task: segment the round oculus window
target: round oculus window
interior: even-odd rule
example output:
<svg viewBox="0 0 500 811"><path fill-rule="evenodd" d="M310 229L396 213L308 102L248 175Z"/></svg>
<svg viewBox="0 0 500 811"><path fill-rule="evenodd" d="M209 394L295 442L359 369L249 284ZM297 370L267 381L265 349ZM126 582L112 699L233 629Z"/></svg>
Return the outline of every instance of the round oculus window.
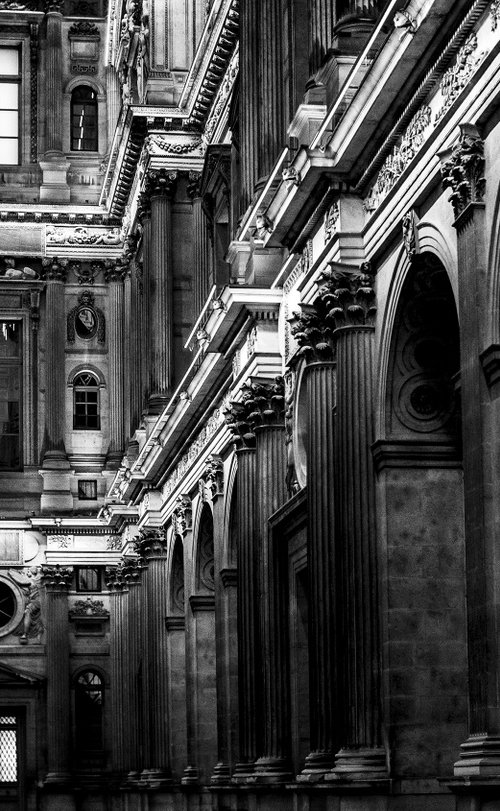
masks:
<svg viewBox="0 0 500 811"><path fill-rule="evenodd" d="M0 581L0 632L12 623L12 621L16 614L18 607L18 602L14 592L4 581Z"/></svg>

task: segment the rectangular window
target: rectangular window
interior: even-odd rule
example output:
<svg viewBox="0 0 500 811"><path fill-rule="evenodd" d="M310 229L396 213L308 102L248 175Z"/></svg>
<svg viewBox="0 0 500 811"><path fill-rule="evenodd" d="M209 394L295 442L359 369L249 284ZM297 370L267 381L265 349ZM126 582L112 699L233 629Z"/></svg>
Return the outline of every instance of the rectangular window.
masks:
<svg viewBox="0 0 500 811"><path fill-rule="evenodd" d="M99 429L100 425L98 410L98 393L97 389L85 389L75 389L75 402L74 425L74 429Z"/></svg>
<svg viewBox="0 0 500 811"><path fill-rule="evenodd" d="M11 783L16 783L18 779L17 733L17 720L15 716L0 716L0 784Z"/></svg>
<svg viewBox="0 0 500 811"><path fill-rule="evenodd" d="M97 480L82 480L78 482L78 500L97 500Z"/></svg>
<svg viewBox="0 0 500 811"><path fill-rule="evenodd" d="M20 51L17 47L0 46L0 164L9 165L19 165L19 118L21 78Z"/></svg>
<svg viewBox="0 0 500 811"><path fill-rule="evenodd" d="M78 567L76 574L76 587L78 592L101 592L101 569L98 567Z"/></svg>
<svg viewBox="0 0 500 811"><path fill-rule="evenodd" d="M21 420L22 384L21 321L0 321L0 470L15 470L21 467Z"/></svg>

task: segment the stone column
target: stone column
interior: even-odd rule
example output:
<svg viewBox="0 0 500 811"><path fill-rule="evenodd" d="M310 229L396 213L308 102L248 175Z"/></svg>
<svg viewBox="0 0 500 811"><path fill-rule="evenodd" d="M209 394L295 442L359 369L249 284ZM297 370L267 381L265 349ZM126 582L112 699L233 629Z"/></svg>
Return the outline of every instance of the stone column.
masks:
<svg viewBox="0 0 500 811"><path fill-rule="evenodd" d="M250 111L250 115L257 118L260 124L259 133L259 153L258 180L264 181L271 172L278 154L285 140L285 125L284 116L285 106L282 93L275 92L276 88L284 90L285 98L288 89L283 70L283 17L282 0L266 0L260 3L259 16L259 25L255 26L255 11L253 10L253 25L260 35L258 51L258 67L260 84L259 107Z"/></svg>
<svg viewBox="0 0 500 811"><path fill-rule="evenodd" d="M443 182L453 190L450 200L454 208L458 255L459 307L461 334L461 387L466 563L469 677L469 739L462 744L459 761L455 765L455 776L465 778L496 777L500 776L500 698L498 617L500 602L500 581L497 563L498 553L498 509L496 499L491 497L499 488L497 437L498 403L488 391L479 356L485 347L487 319L485 315L492 307L488 299L490 287L486 282L485 210L484 146L476 127L462 123L459 141L442 165Z"/></svg>
<svg viewBox="0 0 500 811"><path fill-rule="evenodd" d="M335 22L335 16L334 3L330 0L313 0L310 12L310 25L309 32L310 42L309 46L310 62L310 72L312 76L318 71L322 64L328 51L332 46L333 34L333 30Z"/></svg>
<svg viewBox="0 0 500 811"><path fill-rule="evenodd" d="M139 295L135 305L137 318L135 335L136 339L136 353L138 360L138 383L139 387L138 412L139 422L149 396L149 383L151 362L150 355L150 288L151 266L151 216L150 201L145 190L139 196L138 209L138 216L142 229L142 263L135 266L136 291Z"/></svg>
<svg viewBox="0 0 500 811"><path fill-rule="evenodd" d="M121 565L107 569L105 575L106 585L110 592L110 621L111 699L111 735L112 745L111 758L112 770L117 777L122 778L125 768L124 748L125 744L124 723L130 711L128 704L129 695L127 690L125 674L128 658L128 630L127 623L128 617L125 608L125 596L124 591L126 586Z"/></svg>
<svg viewBox="0 0 500 811"><path fill-rule="evenodd" d="M150 197L151 211L151 228L149 242L148 281L149 285L150 343L150 375L149 408L151 414L159 413L165 405L172 390L173 378L173 277L172 254L172 201L175 191L178 172L162 170L148 172L146 188Z"/></svg>
<svg viewBox="0 0 500 811"><path fill-rule="evenodd" d="M108 334L109 356L108 390L109 406L109 445L106 462L106 468L111 469L118 468L123 457L125 432L124 352L124 280L128 272L128 264L110 261L105 268L105 280L108 284Z"/></svg>
<svg viewBox="0 0 500 811"><path fill-rule="evenodd" d="M128 634L127 657L125 664L125 678L124 689L128 695L127 706L127 714L124 719L123 730L125 742L124 749L124 765L127 772L127 782L134 783L140 778L140 728L141 722L138 674L141 650L141 633L142 625L141 621L142 599L141 578L143 563L141 558L124 558L122 569L123 577L128 588L123 597L128 618L127 628Z"/></svg>
<svg viewBox="0 0 500 811"><path fill-rule="evenodd" d="M310 751L306 759L304 769L297 779L302 782L321 780L332 767L339 740L339 708L338 681L334 669L335 652L338 641L335 617L336 550L334 484L334 419L336 375L336 364L333 338L321 300L316 300L314 312L302 316L291 328L308 364L304 372L307 389L307 482L309 614Z"/></svg>
<svg viewBox="0 0 500 811"><path fill-rule="evenodd" d="M71 781L70 772L71 745L70 730L71 707L70 702L68 603L68 591L71 585L73 574L73 568L44 566L42 570L42 580L46 590L46 616L47 706L47 752L48 772L44 782L46 788L51 794L51 808L63 810L74 808L74 802L70 794Z"/></svg>
<svg viewBox="0 0 500 811"><path fill-rule="evenodd" d="M108 140L109 148L111 148L115 131L119 116L122 99L120 82L115 67L109 64L106 68L106 93L107 115Z"/></svg>
<svg viewBox="0 0 500 811"><path fill-rule="evenodd" d="M192 201L193 209L193 271L194 301L193 322L197 318L205 303L210 287L210 252L206 218L202 206L202 199L200 195L200 173L190 171L187 192Z"/></svg>
<svg viewBox="0 0 500 811"><path fill-rule="evenodd" d="M255 24L256 14L255 5L248 3L242 3L240 12L240 116L242 187L242 196L241 209L243 213L253 198L255 184L259 175L258 160L259 118L260 101L259 58L258 60L260 26Z"/></svg>
<svg viewBox="0 0 500 811"><path fill-rule="evenodd" d="M261 665L259 637L257 552L254 535L256 479L255 435L248 421L249 412L244 403L233 403L225 415L228 424L232 429L236 439L238 467L237 512L238 534L237 585L238 635L239 729L239 761L234 768L233 777L234 782L244 782L253 774L255 762L259 754L258 745L260 728L259 721L259 704L260 686L258 681Z"/></svg>
<svg viewBox="0 0 500 811"><path fill-rule="evenodd" d="M46 347L45 360L46 377L45 394L45 424L42 461L44 486L41 502L42 512L72 510L73 500L70 491L70 468L64 445L64 433L66 425L65 414L66 383L65 376L65 354L66 330L64 284L66 277L67 260L53 258L43 260L43 271L46 284L45 309Z"/></svg>
<svg viewBox="0 0 500 811"><path fill-rule="evenodd" d="M272 383L259 379L253 382L249 394L252 410L250 417L256 436L256 467L257 501L255 532L259 546L259 571L258 576L260 600L260 645L262 653L262 694L263 736L261 754L255 765L255 779L261 782L283 782L292 778L289 753L290 741L289 719L290 715L289 680L287 656L288 642L288 622L286 593L285 589L287 570L283 571L283 556L269 526L268 519L286 501L286 459L283 378L278 378Z"/></svg>
<svg viewBox="0 0 500 811"><path fill-rule="evenodd" d="M326 309L331 315L337 358L337 382L334 472L336 515L336 534L338 538L338 577L336 582L338 625L343 651L336 664L339 681L339 694L342 700L341 748L336 757L333 779L363 780L387 778L386 756L381 739L381 656L379 602L379 567L377 551L375 481L371 449L373 442L373 376L376 305L370 266L365 264L360 270L347 268L339 264L322 275L320 295Z"/></svg>
<svg viewBox="0 0 500 811"><path fill-rule="evenodd" d="M62 119L63 115L62 106L63 53L62 32L62 0L48 0L46 7L43 47L44 58L43 62L44 76L42 91L46 113L45 120L45 151L44 158L40 163L43 174L40 196L40 202L70 202L70 190L67 184L67 171L70 165L64 154Z"/></svg>
<svg viewBox="0 0 500 811"><path fill-rule="evenodd" d="M137 551L144 559L145 569L143 577L142 610L145 621L144 628L142 671L142 681L147 687L144 719L149 745L140 781L147 784L150 788L159 788L171 783L169 764L168 725L168 683L166 634L165 619L167 615L166 590L167 582L166 574L167 544L165 534L162 529L146 529L141 531L137 545Z"/></svg>

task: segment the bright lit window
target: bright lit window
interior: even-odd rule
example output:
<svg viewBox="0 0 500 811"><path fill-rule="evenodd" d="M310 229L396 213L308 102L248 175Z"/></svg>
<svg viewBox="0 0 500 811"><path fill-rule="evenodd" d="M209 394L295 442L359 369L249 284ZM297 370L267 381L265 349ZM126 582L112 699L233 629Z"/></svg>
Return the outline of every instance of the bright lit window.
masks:
<svg viewBox="0 0 500 811"><path fill-rule="evenodd" d="M71 149L74 151L97 151L98 147L97 116L97 93L90 87L81 85L75 88L72 93L71 98Z"/></svg>
<svg viewBox="0 0 500 811"><path fill-rule="evenodd" d="M73 383L74 391L74 402L73 429L100 430L99 402L99 384L97 378L91 372L82 372L75 376Z"/></svg>
<svg viewBox="0 0 500 811"><path fill-rule="evenodd" d="M0 784L11 783L16 783L18 778L17 749L17 720L15 716L0 716Z"/></svg>
<svg viewBox="0 0 500 811"><path fill-rule="evenodd" d="M0 46L0 164L15 165L19 164L19 105L21 76L20 75L20 52L18 48Z"/></svg>

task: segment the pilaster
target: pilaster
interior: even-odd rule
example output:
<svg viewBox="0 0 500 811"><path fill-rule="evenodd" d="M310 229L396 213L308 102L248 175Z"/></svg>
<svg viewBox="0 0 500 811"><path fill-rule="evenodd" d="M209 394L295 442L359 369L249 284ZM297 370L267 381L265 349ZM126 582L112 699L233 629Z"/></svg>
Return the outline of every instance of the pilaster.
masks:
<svg viewBox="0 0 500 811"><path fill-rule="evenodd" d="M42 184L40 188L40 202L70 202L70 191L67 181L67 172L69 168L69 163L63 153L62 128L62 101L63 97L62 88L63 67L62 62L63 56L62 33L62 2L49 2L47 6L47 11L44 19L45 27L45 35L43 43L45 81L44 86L46 115L45 120L45 151L43 159L40 163L43 174Z"/></svg>
<svg viewBox="0 0 500 811"><path fill-rule="evenodd" d="M187 192L192 201L193 211L193 254L194 315L195 319L201 311L208 295L210 286L210 254L208 228L207 220L203 210L200 192L200 173L190 171Z"/></svg>
<svg viewBox="0 0 500 811"><path fill-rule="evenodd" d="M124 593L126 586L121 566L107 568L105 575L105 581L110 593L110 648L111 670L111 736L113 744L111 755L112 770L118 777L122 777L125 770L125 761L124 748L125 744L124 723L129 707L125 707L128 702L129 696L128 691L124 689L126 682L125 674L128 658L128 640L129 634L127 624L128 617L124 607Z"/></svg>
<svg viewBox="0 0 500 811"><path fill-rule="evenodd" d="M459 140L442 165L443 185L452 189L450 200L454 208L458 255L459 309L461 333L461 386L467 597L469 669L469 738L461 747L460 758L455 765L455 777L478 778L500 776L500 693L499 682L497 617L500 601L500 587L496 564L495 506L489 496L498 489L496 428L499 407L490 398L480 360L485 341L484 326L487 303L484 196L485 190L484 167L484 144L475 126L462 123Z"/></svg>
<svg viewBox="0 0 500 811"><path fill-rule="evenodd" d="M57 792L57 799L54 799L54 808L73 808L74 803L69 794L71 782L70 767L70 719L71 715L70 698L69 665L68 602L68 591L71 585L74 570L69 567L57 567L46 566L42 567L42 581L46 591L46 634L47 670L47 754L48 772L44 782L44 786ZM64 787L68 787L68 794L64 792Z"/></svg>
<svg viewBox="0 0 500 811"><path fill-rule="evenodd" d="M110 469L118 468L123 457L125 432L124 415L125 392L124 385L124 280L128 272L128 265L112 261L106 264L105 273L105 279L108 284L109 294L108 298L109 372L109 425L110 437L106 465Z"/></svg>

